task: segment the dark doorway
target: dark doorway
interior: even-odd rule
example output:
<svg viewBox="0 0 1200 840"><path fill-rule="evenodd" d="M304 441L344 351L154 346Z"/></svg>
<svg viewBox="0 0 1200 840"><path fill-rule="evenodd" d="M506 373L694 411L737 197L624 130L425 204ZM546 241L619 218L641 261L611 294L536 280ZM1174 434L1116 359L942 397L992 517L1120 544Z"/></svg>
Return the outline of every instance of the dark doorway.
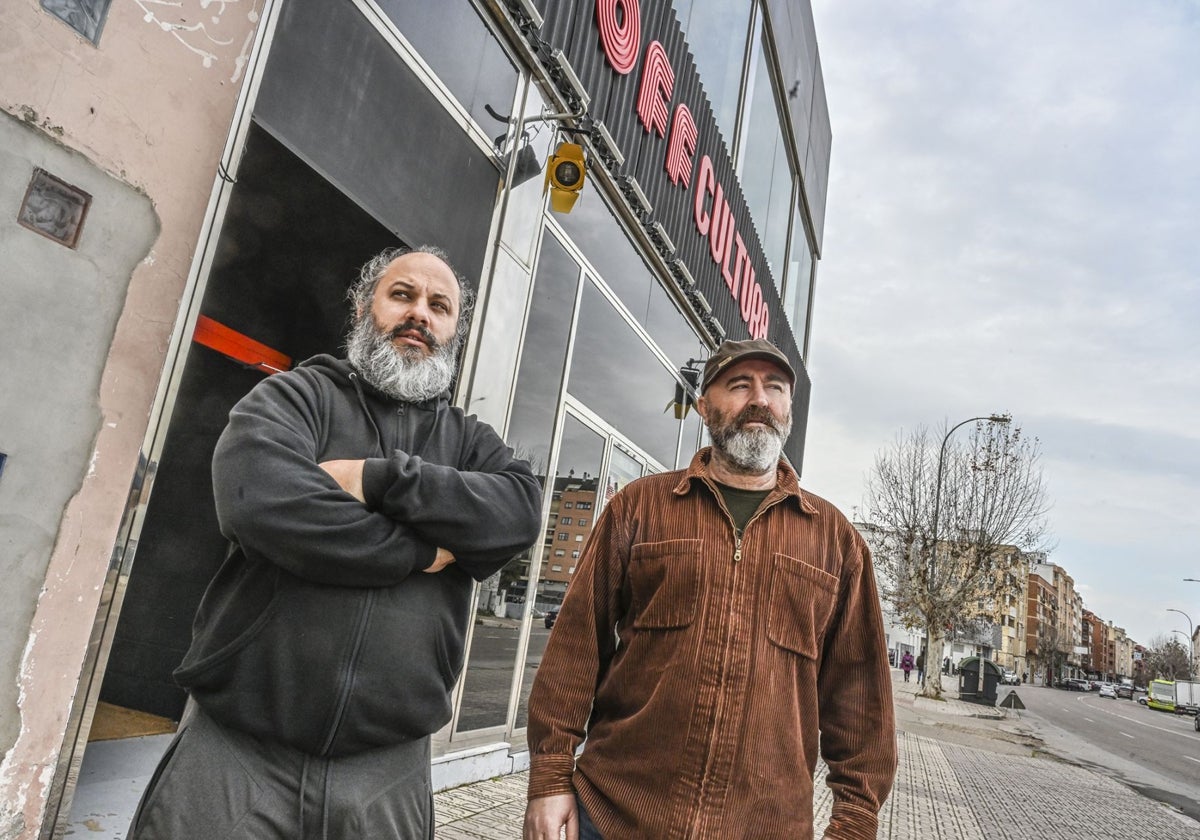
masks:
<svg viewBox="0 0 1200 840"><path fill-rule="evenodd" d="M395 236L256 123L251 128L201 305L201 314L298 361L318 353L338 354L349 319L345 292L361 264L385 247L402 244ZM171 676L189 646L192 616L226 549L212 507L211 454L233 404L267 374L241 365L207 347L191 344L158 467L101 690L102 702L177 720L186 698Z"/></svg>

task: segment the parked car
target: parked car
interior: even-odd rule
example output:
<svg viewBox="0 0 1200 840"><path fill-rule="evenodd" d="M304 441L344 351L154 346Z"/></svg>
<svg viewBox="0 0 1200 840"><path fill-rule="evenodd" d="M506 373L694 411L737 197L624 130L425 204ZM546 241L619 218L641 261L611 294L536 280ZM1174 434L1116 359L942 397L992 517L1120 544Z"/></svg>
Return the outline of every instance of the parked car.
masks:
<svg viewBox="0 0 1200 840"><path fill-rule="evenodd" d="M551 629L554 625L559 613L559 607L552 607L547 609L543 617L545 629Z"/></svg>
<svg viewBox="0 0 1200 840"><path fill-rule="evenodd" d="M1001 682L1007 685L1021 685L1021 678L1019 674L1012 670L1008 669L1004 669Z"/></svg>
<svg viewBox="0 0 1200 840"><path fill-rule="evenodd" d="M1101 683L1097 693L1100 698L1106 698L1117 699L1116 687L1110 683Z"/></svg>
<svg viewBox="0 0 1200 840"><path fill-rule="evenodd" d="M1092 689L1088 680L1077 678L1067 678L1060 681L1057 685L1061 688L1072 691L1089 691Z"/></svg>

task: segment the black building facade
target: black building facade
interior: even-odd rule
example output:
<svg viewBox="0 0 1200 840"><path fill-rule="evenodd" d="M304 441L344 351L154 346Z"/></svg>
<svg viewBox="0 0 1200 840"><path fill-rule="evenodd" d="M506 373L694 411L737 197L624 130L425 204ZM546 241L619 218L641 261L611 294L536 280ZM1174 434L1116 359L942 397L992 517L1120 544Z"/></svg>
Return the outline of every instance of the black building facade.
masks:
<svg viewBox="0 0 1200 840"><path fill-rule="evenodd" d="M805 364L825 206L831 132L808 0L452 0L291 0L268 5L195 262L193 285L179 324L180 351L166 378L161 430L147 451L149 500L119 549L131 560L125 596L115 603L111 647L95 663L101 700L177 720L185 698L169 676L189 644L191 616L224 551L211 501L209 459L230 407L264 375L319 352L339 352L349 314L344 294L359 265L385 246L437 244L477 287L479 301L457 383L455 402L496 427L543 479L545 537L482 586L452 722L435 740L435 780L446 785L522 768L528 691L548 635L541 616L562 600L596 517L612 493L637 476L684 466L705 439L695 411L679 418L671 406L720 339L766 336L783 349L799 374L788 457L801 469L810 386ZM578 143L586 157L586 183L569 214L552 212L544 189L546 160L563 143ZM245 347L261 347L262 359L247 359Z"/></svg>

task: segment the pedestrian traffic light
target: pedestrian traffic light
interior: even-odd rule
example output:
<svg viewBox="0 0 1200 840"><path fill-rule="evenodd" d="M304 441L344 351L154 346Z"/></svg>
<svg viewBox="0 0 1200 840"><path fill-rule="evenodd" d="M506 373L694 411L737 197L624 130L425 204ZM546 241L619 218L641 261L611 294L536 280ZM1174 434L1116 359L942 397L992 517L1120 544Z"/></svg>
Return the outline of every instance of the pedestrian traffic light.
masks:
<svg viewBox="0 0 1200 840"><path fill-rule="evenodd" d="M585 167L586 163L583 148L578 144L563 141L550 157L545 175L545 188L549 190L551 208L554 212L569 213L577 200L585 180Z"/></svg>

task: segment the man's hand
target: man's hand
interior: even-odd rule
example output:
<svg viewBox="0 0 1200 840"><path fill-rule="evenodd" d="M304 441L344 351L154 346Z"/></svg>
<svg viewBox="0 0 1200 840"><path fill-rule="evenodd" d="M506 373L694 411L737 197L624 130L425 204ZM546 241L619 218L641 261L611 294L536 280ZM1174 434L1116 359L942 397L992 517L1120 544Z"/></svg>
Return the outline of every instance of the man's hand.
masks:
<svg viewBox="0 0 1200 840"><path fill-rule="evenodd" d="M362 484L364 461L360 460L333 460L322 462L318 465L329 474L345 492L351 495L360 502L365 503L365 497Z"/></svg>
<svg viewBox="0 0 1200 840"><path fill-rule="evenodd" d="M454 555L446 549L438 547L436 554L434 563L422 571L426 573L435 573L440 571L455 561Z"/></svg>
<svg viewBox="0 0 1200 840"><path fill-rule="evenodd" d="M534 799L528 802L523 826L523 840L560 840L560 828L566 827L566 840L579 840L579 818L574 794L560 794Z"/></svg>

